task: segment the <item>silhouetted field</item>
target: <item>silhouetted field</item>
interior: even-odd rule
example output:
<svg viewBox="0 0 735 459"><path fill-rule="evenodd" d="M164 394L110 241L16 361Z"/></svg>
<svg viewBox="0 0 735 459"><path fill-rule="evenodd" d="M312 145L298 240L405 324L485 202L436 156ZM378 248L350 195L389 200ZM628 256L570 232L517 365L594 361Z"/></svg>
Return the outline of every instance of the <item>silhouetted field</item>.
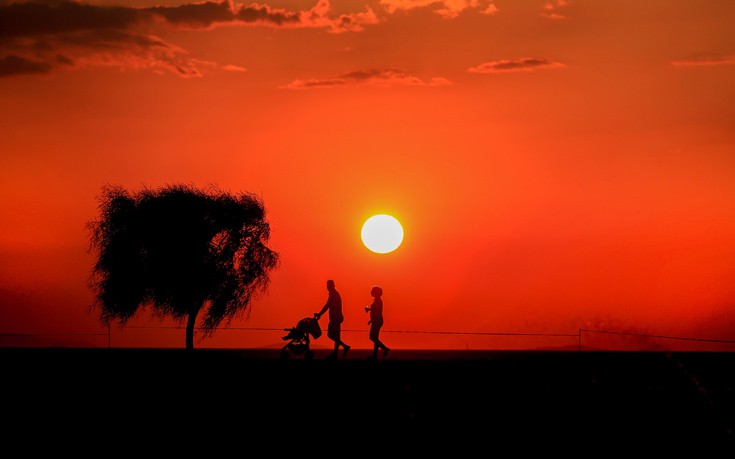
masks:
<svg viewBox="0 0 735 459"><path fill-rule="evenodd" d="M274 350L83 349L1 349L7 438L37 448L49 448L55 452L156 453L223 451L245 456L256 446L274 449L269 452L278 456L328 454L328 449L340 447L333 455L351 456L377 452L425 454L445 452L460 456L469 455L513 457L531 453L559 453L569 456L599 457L611 453L641 454L692 453L699 457L735 457L735 353L584 352L562 351L391 351L388 358L369 362L367 350L353 350L345 359L330 361L320 349L311 361L297 355L283 361Z"/></svg>

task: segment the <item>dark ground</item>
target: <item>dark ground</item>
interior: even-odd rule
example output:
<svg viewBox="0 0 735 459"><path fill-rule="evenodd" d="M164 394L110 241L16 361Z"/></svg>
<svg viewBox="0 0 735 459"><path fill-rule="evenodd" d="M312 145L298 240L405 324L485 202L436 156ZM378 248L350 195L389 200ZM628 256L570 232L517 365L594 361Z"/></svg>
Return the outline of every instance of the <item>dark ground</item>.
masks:
<svg viewBox="0 0 735 459"><path fill-rule="evenodd" d="M286 360L278 359L278 351L262 350L106 349L10 349L0 349L6 446L17 442L26 451L120 456L128 453L165 454L206 452L242 456L264 450L277 457L297 455L358 456L400 453L463 456L525 457L552 454L583 457L634 456L645 454L735 458L735 353L522 351L392 351L386 360L366 361L367 350L354 350L344 359L329 362L322 350L310 361L297 354Z"/></svg>

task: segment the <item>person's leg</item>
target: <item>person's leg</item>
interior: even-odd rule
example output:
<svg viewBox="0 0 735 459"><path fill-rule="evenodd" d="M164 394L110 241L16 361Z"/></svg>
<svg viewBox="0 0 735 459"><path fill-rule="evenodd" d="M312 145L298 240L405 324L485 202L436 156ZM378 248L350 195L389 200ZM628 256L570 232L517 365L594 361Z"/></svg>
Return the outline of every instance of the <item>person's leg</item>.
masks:
<svg viewBox="0 0 735 459"><path fill-rule="evenodd" d="M373 352L371 356L373 359L377 358L378 348L379 350L379 344L378 333L379 329L374 322L371 325L369 333L369 338L373 343Z"/></svg>
<svg viewBox="0 0 735 459"><path fill-rule="evenodd" d="M390 350L379 338L380 328L382 328L382 324L378 329L375 334L376 350L375 352L377 353L377 348L379 348L383 350L383 357L387 356Z"/></svg>
<svg viewBox="0 0 735 459"><path fill-rule="evenodd" d="M337 324L335 327L335 342L334 351L335 355L338 353L340 346L344 349L342 354L345 355L351 347L341 340L341 324Z"/></svg>
<svg viewBox="0 0 735 459"><path fill-rule="evenodd" d="M383 355L385 358L388 354L390 350L382 341L379 341L381 347L383 351Z"/></svg>
<svg viewBox="0 0 735 459"><path fill-rule="evenodd" d="M338 324L331 322L328 325L328 331L327 335L329 339L331 339L334 343L333 348L333 352L327 358L338 358L338 352L340 344L340 337L339 328Z"/></svg>

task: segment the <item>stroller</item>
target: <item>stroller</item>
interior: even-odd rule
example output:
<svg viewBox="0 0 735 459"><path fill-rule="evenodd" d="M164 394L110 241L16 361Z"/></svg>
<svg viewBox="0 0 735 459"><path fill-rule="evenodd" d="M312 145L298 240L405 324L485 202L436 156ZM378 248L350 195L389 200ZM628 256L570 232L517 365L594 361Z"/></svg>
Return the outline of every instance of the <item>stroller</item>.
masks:
<svg viewBox="0 0 735 459"><path fill-rule="evenodd" d="M289 341L282 349L280 355L282 359L287 359L293 354L303 354L305 359L309 359L313 358L313 352L310 348L310 336L317 340L321 335L322 330L316 317L308 317L302 319L297 323L296 327L283 329L289 333L281 338Z"/></svg>

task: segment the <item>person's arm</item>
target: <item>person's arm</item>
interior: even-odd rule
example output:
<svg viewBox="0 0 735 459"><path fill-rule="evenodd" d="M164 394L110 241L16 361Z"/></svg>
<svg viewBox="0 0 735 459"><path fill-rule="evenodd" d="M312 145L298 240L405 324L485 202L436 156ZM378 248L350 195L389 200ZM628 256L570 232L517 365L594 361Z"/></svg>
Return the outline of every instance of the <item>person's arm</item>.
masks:
<svg viewBox="0 0 735 459"><path fill-rule="evenodd" d="M370 325L371 325L372 321L372 319L374 316L374 309L376 302L374 299L373 302L368 306L365 309L369 314L370 319L367 324Z"/></svg>
<svg viewBox="0 0 735 459"><path fill-rule="evenodd" d="M319 312L315 313L315 318L316 316L317 320L321 318L321 317L329 308L330 304L329 299L327 302L322 308Z"/></svg>

